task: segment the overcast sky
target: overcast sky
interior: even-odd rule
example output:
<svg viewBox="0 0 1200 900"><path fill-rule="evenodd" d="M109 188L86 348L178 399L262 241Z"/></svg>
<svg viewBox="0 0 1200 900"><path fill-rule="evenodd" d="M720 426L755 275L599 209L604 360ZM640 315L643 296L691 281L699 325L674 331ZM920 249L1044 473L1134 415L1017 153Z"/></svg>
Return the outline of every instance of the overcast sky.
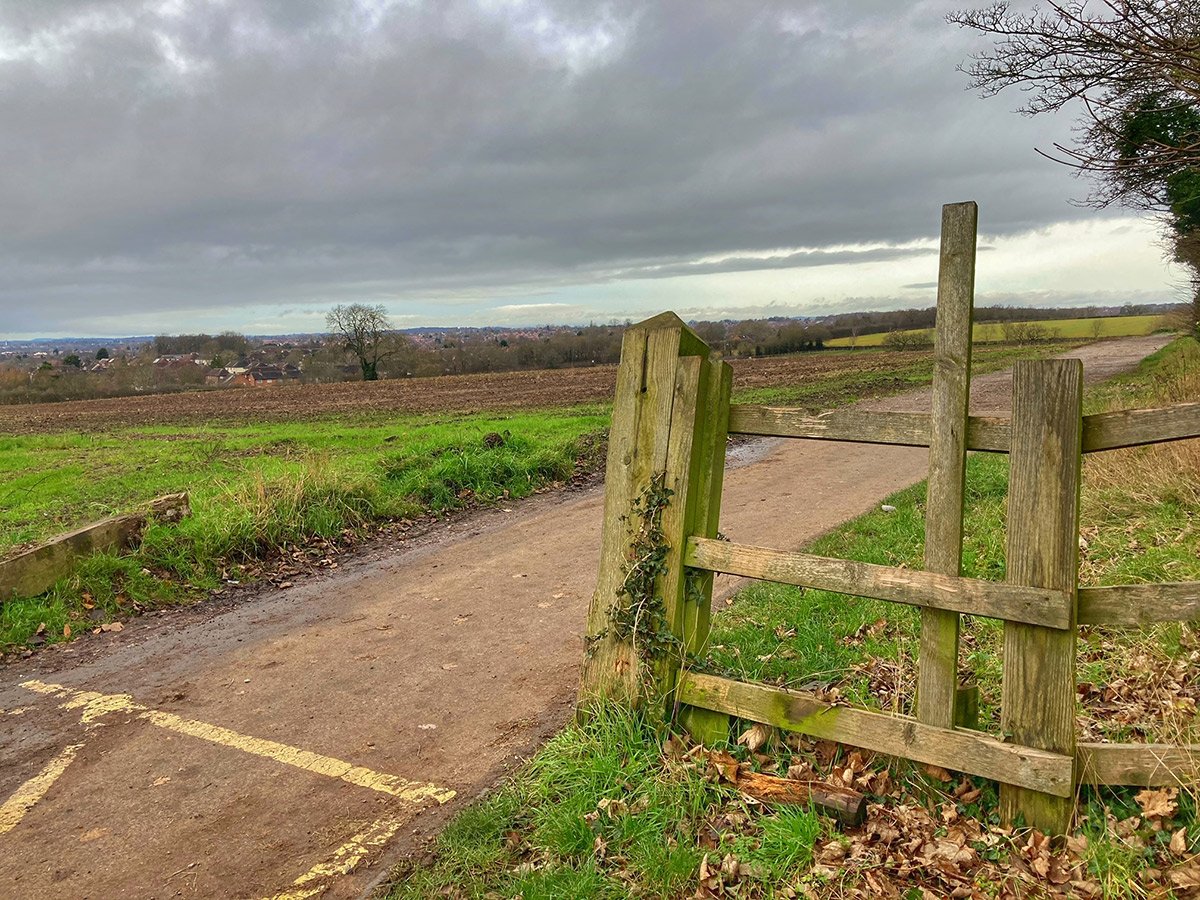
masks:
<svg viewBox="0 0 1200 900"><path fill-rule="evenodd" d="M1026 119L1014 113L1020 95L980 100L954 67L982 43L942 21L955 3L854 0L843 2L572 2L568 0L254 0L131 2L120 0L0 0L0 337L138 334L232 328L257 333L322 330L325 311L337 302L385 303L398 325L608 321L673 309L692 319L931 305L940 204L974 198L982 208L978 301L1020 304L1149 302L1180 298L1182 274L1166 265L1154 221L1072 206L1088 186L1033 151L1069 136L1070 119Z"/></svg>

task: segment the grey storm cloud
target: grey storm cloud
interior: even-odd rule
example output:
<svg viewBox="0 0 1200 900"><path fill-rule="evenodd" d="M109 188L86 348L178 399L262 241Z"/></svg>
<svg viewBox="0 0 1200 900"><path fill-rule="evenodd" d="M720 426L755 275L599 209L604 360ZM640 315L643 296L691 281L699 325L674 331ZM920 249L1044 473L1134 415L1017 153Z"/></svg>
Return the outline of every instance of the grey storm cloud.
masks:
<svg viewBox="0 0 1200 900"><path fill-rule="evenodd" d="M865 252L880 260L915 252L901 245L933 236L941 202L978 198L987 234L1008 235L1079 215L1065 201L1083 187L1031 151L1063 136L1064 125L1011 115L1012 100L983 101L969 94L955 67L972 49L971 39L944 23L945 2L601 2L541 0L135 2L70 0L9 0L0 9L0 332L60 331L101 311L197 313L268 303L301 306L351 297L404 298L638 277L826 264Z"/></svg>

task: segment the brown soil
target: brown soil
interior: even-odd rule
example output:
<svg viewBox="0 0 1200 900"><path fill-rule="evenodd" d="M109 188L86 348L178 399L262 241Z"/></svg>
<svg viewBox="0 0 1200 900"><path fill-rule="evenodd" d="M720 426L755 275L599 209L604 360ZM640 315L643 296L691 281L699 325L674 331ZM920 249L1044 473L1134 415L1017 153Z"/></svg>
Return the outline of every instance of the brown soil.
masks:
<svg viewBox="0 0 1200 900"><path fill-rule="evenodd" d="M20 434L67 430L89 431L131 426L310 419L327 416L364 416L380 414L458 413L505 409L558 407L610 401L615 383L615 366L452 376L381 381L213 390L186 393L106 399L0 406L0 431ZM810 378L891 370L919 359L923 354L875 351L854 353L829 351L796 356L735 361L735 383L740 389L796 384Z"/></svg>
<svg viewBox="0 0 1200 900"><path fill-rule="evenodd" d="M9 830L13 800L0 807L0 883L9 897L254 897L359 896L393 860L533 750L568 714L576 684L584 616L596 569L602 493L592 490L573 495L546 495L512 508L496 508L445 527L434 539L365 557L288 589L264 593L237 605L158 616L11 666L0 672L0 798L38 792L37 776L68 746L80 746L62 774ZM924 476L925 450L778 440L745 445L734 453L726 480L721 529L734 540L794 548ZM459 793L449 803L413 802L363 785L364 772L331 778L329 764L273 749L264 739ZM1090 380L1129 366L1165 341L1135 338L1080 349ZM1005 375L977 378L973 398L980 412L1002 411L1007 401ZM391 839L367 846L360 864L348 873L356 834L369 844L380 820L402 823ZM920 391L885 405L928 409L928 395ZM95 695L37 693L33 680ZM737 583L723 578L717 597L727 597Z"/></svg>

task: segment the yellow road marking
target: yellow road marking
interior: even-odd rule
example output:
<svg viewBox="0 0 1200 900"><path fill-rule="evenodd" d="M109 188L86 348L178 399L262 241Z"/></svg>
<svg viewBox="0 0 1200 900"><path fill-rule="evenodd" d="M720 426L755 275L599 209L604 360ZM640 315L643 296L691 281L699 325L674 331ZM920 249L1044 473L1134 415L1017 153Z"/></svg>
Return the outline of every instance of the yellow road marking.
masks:
<svg viewBox="0 0 1200 900"><path fill-rule="evenodd" d="M324 891L331 879L351 873L373 849L386 843L402 826L404 820L385 818L374 822L333 852L327 860L316 865L293 882L293 889L274 896L268 900L304 900Z"/></svg>
<svg viewBox="0 0 1200 900"><path fill-rule="evenodd" d="M37 774L21 785L0 807L0 834L6 833L18 825L25 815L46 794L72 761L82 744L74 744L66 747Z"/></svg>
<svg viewBox="0 0 1200 900"><path fill-rule="evenodd" d="M165 729L269 759L317 774L340 780L415 803L431 799L443 804L455 796L455 792L429 783L415 782L340 760L273 741L248 736L219 726L183 718L171 713L154 710L134 702L129 695L106 695L88 691L75 691L59 685L30 680L20 686L34 692L66 698L60 709L82 709L82 722L89 725L102 716L119 711L136 713L140 718Z"/></svg>

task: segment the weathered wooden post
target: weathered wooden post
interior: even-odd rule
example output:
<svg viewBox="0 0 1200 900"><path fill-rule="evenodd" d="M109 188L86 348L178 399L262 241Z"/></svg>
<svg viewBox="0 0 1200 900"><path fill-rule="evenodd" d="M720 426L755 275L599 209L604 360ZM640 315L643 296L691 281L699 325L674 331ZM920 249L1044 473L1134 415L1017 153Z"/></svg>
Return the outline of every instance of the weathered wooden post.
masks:
<svg viewBox="0 0 1200 900"><path fill-rule="evenodd" d="M1068 592L1072 599L1069 629L1055 629L1012 622L1005 623L1001 725L1013 742L1074 757L1076 752L1075 710L1076 700L1077 586L1082 436L1082 363L1078 360L1027 360L1014 365L1007 541L1007 580L1012 583ZM1075 800L1002 783L999 808L1006 823L1021 816L1025 824L1055 834L1065 833L1071 821Z"/></svg>
<svg viewBox="0 0 1200 900"><path fill-rule="evenodd" d="M974 201L943 206L937 302L933 392L925 532L925 567L927 571L958 577L961 573L967 425L969 406L975 263L978 209ZM926 608L921 610L921 634L918 664L917 717L922 723L949 728L969 717L970 695L959 698L958 669L959 615L954 611Z"/></svg>
<svg viewBox="0 0 1200 900"><path fill-rule="evenodd" d="M623 339L608 450L600 569L587 621L587 646L580 686L581 710L599 698L634 704L670 696L678 668L688 653L700 650L708 634L712 576L686 575L682 562L686 539L691 535L716 536L727 429L731 371L674 313L665 313L628 328ZM629 595L631 569L653 567L654 589Z"/></svg>

